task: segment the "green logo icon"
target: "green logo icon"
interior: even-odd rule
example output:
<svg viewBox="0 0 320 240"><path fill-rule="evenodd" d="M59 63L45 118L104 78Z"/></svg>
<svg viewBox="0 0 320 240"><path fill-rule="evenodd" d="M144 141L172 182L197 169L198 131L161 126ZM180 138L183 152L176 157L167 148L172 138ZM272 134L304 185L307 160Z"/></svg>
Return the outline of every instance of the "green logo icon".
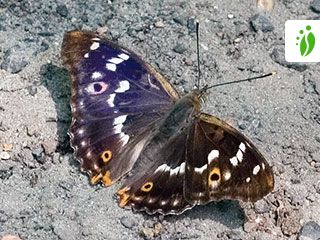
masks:
<svg viewBox="0 0 320 240"><path fill-rule="evenodd" d="M313 50L315 46L315 36L311 31L311 27L312 26L308 25L306 27L306 32L303 31L305 30L300 30L299 32L300 36L297 36L296 39L298 42L295 44L299 46L300 46L300 53L302 57L305 57L309 55Z"/></svg>

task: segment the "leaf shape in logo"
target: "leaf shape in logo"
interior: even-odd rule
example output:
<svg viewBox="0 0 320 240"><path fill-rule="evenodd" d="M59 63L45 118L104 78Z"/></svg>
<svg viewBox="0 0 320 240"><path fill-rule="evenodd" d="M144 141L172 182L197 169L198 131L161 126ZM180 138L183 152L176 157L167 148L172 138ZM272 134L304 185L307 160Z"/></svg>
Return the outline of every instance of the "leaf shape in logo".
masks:
<svg viewBox="0 0 320 240"><path fill-rule="evenodd" d="M310 54L314 48L315 44L315 37L313 33L311 32L310 32L307 37L307 41L309 46L308 49L308 50L305 55L306 56Z"/></svg>
<svg viewBox="0 0 320 240"><path fill-rule="evenodd" d="M301 56L304 56L305 52L306 54L307 49L307 45L305 36L303 36L302 40L301 38L300 46L300 50Z"/></svg>
<svg viewBox="0 0 320 240"><path fill-rule="evenodd" d="M305 57L309 55L313 50L315 46L315 37L313 33L311 32L307 33L309 34L303 36L300 43L300 50L301 56Z"/></svg>

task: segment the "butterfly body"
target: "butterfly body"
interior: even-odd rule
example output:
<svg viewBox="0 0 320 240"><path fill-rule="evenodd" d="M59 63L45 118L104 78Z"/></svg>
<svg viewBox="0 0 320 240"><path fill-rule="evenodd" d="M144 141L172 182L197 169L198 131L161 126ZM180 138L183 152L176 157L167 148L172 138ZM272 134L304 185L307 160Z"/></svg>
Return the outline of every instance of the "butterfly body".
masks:
<svg viewBox="0 0 320 240"><path fill-rule="evenodd" d="M225 199L240 199L246 201L255 201L263 197L273 189L273 172L264 158L248 139L231 126L215 117L201 112L201 107L206 91L197 89L181 98L171 85L149 65L144 62L134 53L92 32L86 31L72 31L65 34L62 49L62 57L71 74L72 84L71 104L73 119L70 129L71 143L75 151L76 158L80 161L82 170L88 172L92 183L102 182L106 186L111 185L123 176L129 173L118 193L119 205L151 213L177 214L198 204L204 204L211 201Z"/></svg>

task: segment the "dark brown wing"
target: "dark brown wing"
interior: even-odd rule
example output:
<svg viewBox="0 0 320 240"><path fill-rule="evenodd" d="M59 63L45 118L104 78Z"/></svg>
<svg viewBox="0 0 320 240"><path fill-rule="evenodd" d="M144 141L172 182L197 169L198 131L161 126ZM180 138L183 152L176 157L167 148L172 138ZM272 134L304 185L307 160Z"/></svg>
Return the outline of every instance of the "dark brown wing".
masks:
<svg viewBox="0 0 320 240"><path fill-rule="evenodd" d="M138 211L145 211L150 214L154 213L171 214L178 214L194 206L184 199L183 192L185 168L185 152L187 129L183 132L180 132L168 139L159 137L160 134L155 136L146 147L144 151L141 154L137 163L132 171L132 176L129 177L118 192L120 206L131 208Z"/></svg>
<svg viewBox="0 0 320 240"><path fill-rule="evenodd" d="M210 115L202 114L196 120L188 136L186 158L186 169L184 195L187 201L191 203L200 204L215 200L228 199L239 199L245 201L257 201L274 189L274 179L271 167L255 146L244 136L238 131L226 123Z"/></svg>

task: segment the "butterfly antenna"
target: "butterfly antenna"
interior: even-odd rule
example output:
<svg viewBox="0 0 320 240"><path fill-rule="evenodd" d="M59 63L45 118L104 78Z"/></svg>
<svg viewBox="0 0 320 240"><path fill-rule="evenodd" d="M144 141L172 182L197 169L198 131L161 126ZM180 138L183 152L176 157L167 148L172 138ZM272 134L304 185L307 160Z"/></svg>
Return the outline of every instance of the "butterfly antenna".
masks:
<svg viewBox="0 0 320 240"><path fill-rule="evenodd" d="M273 73L270 73L259 76L249 78L240 80L238 80L227 82L222 83L209 86L205 87L205 91L207 91L209 89L220 86L232 84L237 83L250 81L264 78L271 76L276 74L276 72L271 72Z"/></svg>
<svg viewBox="0 0 320 240"><path fill-rule="evenodd" d="M196 36L197 52L197 60L198 74L197 85L197 89L200 89L200 80L201 76L200 63L200 56L199 41L199 23L197 20L196 25Z"/></svg>

